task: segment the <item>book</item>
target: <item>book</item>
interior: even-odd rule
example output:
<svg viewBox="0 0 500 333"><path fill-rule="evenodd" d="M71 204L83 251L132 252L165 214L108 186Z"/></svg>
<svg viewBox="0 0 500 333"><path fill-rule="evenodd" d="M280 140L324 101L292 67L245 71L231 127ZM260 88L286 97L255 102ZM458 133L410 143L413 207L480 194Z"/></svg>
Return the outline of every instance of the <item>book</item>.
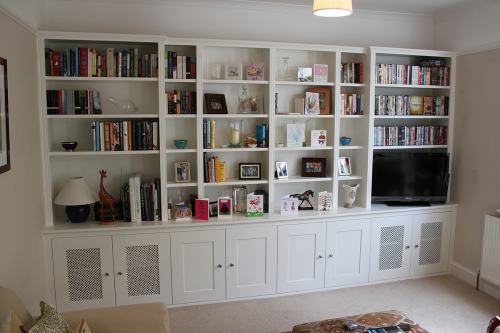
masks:
<svg viewBox="0 0 500 333"><path fill-rule="evenodd" d="M327 131L325 130L311 130L311 147L326 147L327 143Z"/></svg>
<svg viewBox="0 0 500 333"><path fill-rule="evenodd" d="M423 100L423 96L410 96L410 100L409 113L411 115L423 115L424 109Z"/></svg>
<svg viewBox="0 0 500 333"><path fill-rule="evenodd" d="M320 102L319 93L310 92L306 92L305 103L304 114L309 115L319 115L320 113Z"/></svg>
<svg viewBox="0 0 500 333"><path fill-rule="evenodd" d="M257 195L253 193L251 193L247 195L247 199L246 216L249 217L262 217L264 214L264 196L262 195Z"/></svg>
<svg viewBox="0 0 500 333"><path fill-rule="evenodd" d="M326 83L328 80L328 65L324 64L314 64L313 67L313 78L314 82L319 82Z"/></svg>
<svg viewBox="0 0 500 333"><path fill-rule="evenodd" d="M287 124L287 147L303 147L305 140L305 124L303 123L294 123L292 124Z"/></svg>
<svg viewBox="0 0 500 333"><path fill-rule="evenodd" d="M209 199L195 199L195 210L194 208L195 214L195 218L200 220L204 220L208 221L209 219Z"/></svg>
<svg viewBox="0 0 500 333"><path fill-rule="evenodd" d="M423 115L433 115L434 113L434 98L431 96L424 96L423 99Z"/></svg>

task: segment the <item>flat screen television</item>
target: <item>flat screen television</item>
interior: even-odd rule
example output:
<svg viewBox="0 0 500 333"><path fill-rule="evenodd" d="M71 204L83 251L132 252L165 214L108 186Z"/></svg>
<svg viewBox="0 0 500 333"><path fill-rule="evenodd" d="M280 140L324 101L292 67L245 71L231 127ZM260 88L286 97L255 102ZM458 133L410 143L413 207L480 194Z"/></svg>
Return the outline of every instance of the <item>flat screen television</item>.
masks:
<svg viewBox="0 0 500 333"><path fill-rule="evenodd" d="M447 198L449 179L449 155L445 153L390 152L375 152L373 160L372 189L372 202L382 202L390 204L429 203L445 203Z"/></svg>

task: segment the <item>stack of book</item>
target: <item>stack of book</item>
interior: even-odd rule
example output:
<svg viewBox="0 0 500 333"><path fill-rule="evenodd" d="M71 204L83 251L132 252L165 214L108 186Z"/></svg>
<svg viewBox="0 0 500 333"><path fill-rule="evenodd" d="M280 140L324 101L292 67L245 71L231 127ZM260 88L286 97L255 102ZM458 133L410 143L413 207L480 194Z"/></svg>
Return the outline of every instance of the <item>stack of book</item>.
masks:
<svg viewBox="0 0 500 333"><path fill-rule="evenodd" d="M211 156L204 152L204 183L217 183L226 181L225 170L225 166L226 162L220 160L219 156Z"/></svg>
<svg viewBox="0 0 500 333"><path fill-rule="evenodd" d="M121 197L124 221L134 222L147 221L160 221L162 217L161 208L161 182L159 178L149 182L141 182L140 175L135 175L130 177L128 182L122 186L120 196Z"/></svg>
<svg viewBox="0 0 500 333"><path fill-rule="evenodd" d="M108 122L96 121L92 122L93 142L95 151L123 151L146 150L159 150L159 130L158 121L140 120L126 120L124 121L112 121Z"/></svg>
<svg viewBox="0 0 500 333"><path fill-rule="evenodd" d="M102 114L102 107L99 92L90 90L47 90L46 94L47 104L47 114L52 115L79 114Z"/></svg>
<svg viewBox="0 0 500 333"><path fill-rule="evenodd" d="M362 95L358 94L341 94L341 114L346 115L361 115L363 114L362 105Z"/></svg>
<svg viewBox="0 0 500 333"><path fill-rule="evenodd" d="M389 84L412 85L426 85L449 86L450 82L450 67L444 66L441 62L435 63L428 63L427 62L419 66L395 64L377 64L376 69L376 76L377 84Z"/></svg>
<svg viewBox="0 0 500 333"><path fill-rule="evenodd" d="M165 73L165 77L168 79L196 79L196 57L177 55L177 52L167 51L165 54L165 66L166 64Z"/></svg>
<svg viewBox="0 0 500 333"><path fill-rule="evenodd" d="M203 148L206 149L215 149L215 134L216 122L213 120L204 119L203 122Z"/></svg>
<svg viewBox="0 0 500 333"><path fill-rule="evenodd" d="M342 63L341 72L340 77L342 81L342 83L363 83L363 63Z"/></svg>
<svg viewBox="0 0 500 333"><path fill-rule="evenodd" d="M145 54L141 55L138 48L131 48L127 50L118 51L113 48L108 48L102 52L94 48L68 48L63 51L55 51L49 48L45 48L45 67L47 76L86 77L158 77L158 58L157 54Z"/></svg>
<svg viewBox="0 0 500 333"><path fill-rule="evenodd" d="M423 115L444 116L448 115L449 103L449 96L409 96L375 96L375 115L395 116L418 115Z"/></svg>
<svg viewBox="0 0 500 333"><path fill-rule="evenodd" d="M168 109L168 114L196 114L196 91L181 91L175 90L170 92L166 92L166 98Z"/></svg>
<svg viewBox="0 0 500 333"><path fill-rule="evenodd" d="M374 126L374 146L409 146L440 145L447 145L447 126Z"/></svg>

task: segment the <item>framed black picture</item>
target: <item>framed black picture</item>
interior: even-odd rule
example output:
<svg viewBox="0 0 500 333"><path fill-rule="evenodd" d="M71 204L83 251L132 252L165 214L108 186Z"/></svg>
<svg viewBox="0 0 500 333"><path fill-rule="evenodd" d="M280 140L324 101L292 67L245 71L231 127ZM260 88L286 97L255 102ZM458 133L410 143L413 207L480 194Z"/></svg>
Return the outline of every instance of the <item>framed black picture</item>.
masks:
<svg viewBox="0 0 500 333"><path fill-rule="evenodd" d="M239 179L242 180L260 180L261 178L261 163L240 163L239 166Z"/></svg>
<svg viewBox="0 0 500 333"><path fill-rule="evenodd" d="M325 177L326 175L326 158L302 158L302 176L305 177Z"/></svg>
<svg viewBox="0 0 500 333"><path fill-rule="evenodd" d="M0 57L0 173L3 173L11 169L10 160L10 150L8 118L8 87L7 64L7 60Z"/></svg>
<svg viewBox="0 0 500 333"><path fill-rule="evenodd" d="M210 94L206 93L208 94L204 94L204 98L207 112L207 114L227 114L228 112L226 103L225 96L224 94Z"/></svg>

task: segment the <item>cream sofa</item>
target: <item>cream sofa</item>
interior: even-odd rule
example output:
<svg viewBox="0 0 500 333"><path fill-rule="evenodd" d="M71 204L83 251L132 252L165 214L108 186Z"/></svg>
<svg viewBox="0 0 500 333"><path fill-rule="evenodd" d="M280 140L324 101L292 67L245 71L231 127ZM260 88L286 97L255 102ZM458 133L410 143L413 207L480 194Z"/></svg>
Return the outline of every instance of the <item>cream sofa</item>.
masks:
<svg viewBox="0 0 500 333"><path fill-rule="evenodd" d="M135 333L139 332L158 333L168 333L168 314L166 306L160 303L152 303L148 304L143 304L122 306L78 311L65 313L63 315L72 328L76 328L83 318L88 323L93 333ZM23 324L29 325L34 319L24 306L20 299L12 290L0 286L0 320L7 317L8 313L14 312Z"/></svg>

